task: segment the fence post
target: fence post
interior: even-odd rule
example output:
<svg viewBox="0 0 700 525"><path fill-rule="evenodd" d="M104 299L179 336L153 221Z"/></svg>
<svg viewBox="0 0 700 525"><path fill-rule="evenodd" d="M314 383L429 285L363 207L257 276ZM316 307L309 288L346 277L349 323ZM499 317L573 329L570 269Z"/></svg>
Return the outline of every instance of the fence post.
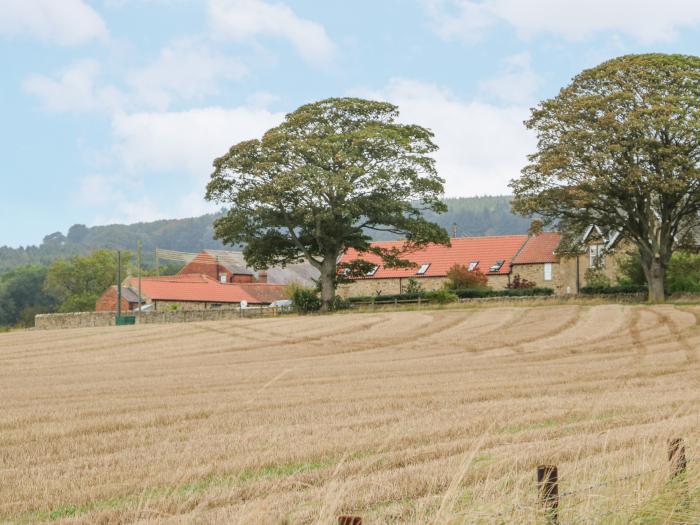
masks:
<svg viewBox="0 0 700 525"><path fill-rule="evenodd" d="M362 525L362 518L357 516L339 516L338 519L338 525Z"/></svg>
<svg viewBox="0 0 700 525"><path fill-rule="evenodd" d="M544 507L548 523L554 525L558 525L559 490L558 489L558 470L556 465L541 465L537 467L537 484L540 504Z"/></svg>
<svg viewBox="0 0 700 525"><path fill-rule="evenodd" d="M670 465L670 477L672 481L681 475L685 474L687 466L687 461L684 440L681 438L677 438L669 440L668 451L668 458Z"/></svg>

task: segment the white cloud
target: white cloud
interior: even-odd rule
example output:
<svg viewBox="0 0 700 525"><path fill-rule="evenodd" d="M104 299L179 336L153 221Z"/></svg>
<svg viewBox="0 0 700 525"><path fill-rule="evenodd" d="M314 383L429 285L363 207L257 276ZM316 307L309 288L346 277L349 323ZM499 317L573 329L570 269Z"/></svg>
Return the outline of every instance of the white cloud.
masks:
<svg viewBox="0 0 700 525"><path fill-rule="evenodd" d="M105 39L107 35L107 29L102 19L97 12L82 0L3 0L0 9L0 35L5 35L10 37L27 36L37 38L43 41L65 45L77 45L96 39Z"/></svg>
<svg viewBox="0 0 700 525"><path fill-rule="evenodd" d="M99 62L92 60L77 61L53 76L33 75L24 82L24 90L39 98L44 108L53 111L77 112L98 111L110 113L148 109L166 110L173 102L199 100L207 96L216 95L224 82L236 80L246 74L246 68L237 60L212 51L207 45L189 40L183 40L164 47L156 60L146 66L127 72L124 87L105 82L105 73Z"/></svg>
<svg viewBox="0 0 700 525"><path fill-rule="evenodd" d="M537 90L541 84L541 79L531 67L531 58L529 53L520 53L506 58L503 70L494 77L483 80L479 85L481 93L489 97L508 103L526 104L532 101Z"/></svg>
<svg viewBox="0 0 700 525"><path fill-rule="evenodd" d="M485 0L478 2L474 0L423 0L423 4L434 23L439 34L446 39L474 40L480 37L489 27L501 22L511 25L525 38L539 33L550 33L571 40L581 40L599 32L606 31L626 35L644 43L673 41L679 29L696 26L700 21L700 3L695 0L667 0L662 3L636 0L589 0L582 2L555 0Z"/></svg>
<svg viewBox="0 0 700 525"><path fill-rule="evenodd" d="M522 123L528 116L527 106L512 106L504 107L473 101L464 101L435 85L404 79L393 79L387 87L379 92L359 94L389 101L399 106L401 121L425 126L434 132L436 145L440 148L435 155L438 172L446 181L446 196L464 196L509 193L508 182L517 176L526 162L526 155L535 149L535 139Z"/></svg>
<svg viewBox="0 0 700 525"><path fill-rule="evenodd" d="M130 223L142 221L150 221L169 218L168 214L159 211L153 201L143 190L142 186L137 184L128 191L124 191L125 183L124 179L116 176L92 174L81 178L77 201L81 204L93 207L99 210L92 222L96 224L108 224L124 222Z"/></svg>
<svg viewBox="0 0 700 525"><path fill-rule="evenodd" d="M212 51L204 44L189 40L181 40L163 48L157 60L145 67L129 73L127 81L131 88L134 99L146 106L164 110L176 100L191 100L217 94L223 81L237 80L246 74L246 68L237 60Z"/></svg>
<svg viewBox="0 0 700 525"><path fill-rule="evenodd" d="M259 35L281 37L290 41L300 55L306 60L317 65L329 65L335 53L335 45L326 32L323 26L315 22L297 16L291 8L284 4L275 4L257 0L209 0L209 17L211 25L220 37L239 41L249 40Z"/></svg>
<svg viewBox="0 0 700 525"><path fill-rule="evenodd" d="M42 75L33 75L24 82L24 90L39 98L43 107L48 110L60 112L65 111L84 112L102 109L109 109L121 105L123 96L114 88L109 87L98 88L95 83L100 71L99 62L92 60L83 60L74 63L60 73L56 79Z"/></svg>
<svg viewBox="0 0 700 525"><path fill-rule="evenodd" d="M284 114L271 112L264 109L252 109L244 107L229 108L210 107L179 112L148 112L116 115L113 121L113 131L117 144L115 150L121 162L130 170L141 172L150 171L184 173L194 177L199 184L206 180L212 169L212 161L226 152L230 146L240 141L259 137L268 129L280 123Z"/></svg>

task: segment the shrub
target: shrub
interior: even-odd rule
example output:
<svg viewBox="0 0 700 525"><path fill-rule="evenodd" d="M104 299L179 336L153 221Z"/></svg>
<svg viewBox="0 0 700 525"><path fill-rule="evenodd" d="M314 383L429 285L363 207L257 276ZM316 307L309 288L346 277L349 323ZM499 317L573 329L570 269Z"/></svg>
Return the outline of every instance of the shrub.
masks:
<svg viewBox="0 0 700 525"><path fill-rule="evenodd" d="M320 310L321 306L321 301L316 290L311 288L306 288L299 285L290 285L288 288L288 294L294 306L301 312L307 313Z"/></svg>
<svg viewBox="0 0 700 525"><path fill-rule="evenodd" d="M425 295L426 299L433 301L439 304L447 304L451 302L456 302L459 298L456 294L448 290L443 289L430 292Z"/></svg>
<svg viewBox="0 0 700 525"><path fill-rule="evenodd" d="M349 309L350 307L350 302L346 299L342 297L336 295L334 299L334 301L332 305L332 310L336 311L341 310Z"/></svg>
<svg viewBox="0 0 700 525"><path fill-rule="evenodd" d="M600 288L604 288L611 287L612 283L610 279L604 272L601 268L595 267L591 267L586 270L584 278L586 283L586 287Z"/></svg>
<svg viewBox="0 0 700 525"><path fill-rule="evenodd" d="M413 278L409 278L406 285L404 293L407 294L411 294L420 293L424 291L421 285L417 280Z"/></svg>
<svg viewBox="0 0 700 525"><path fill-rule="evenodd" d="M624 285L595 287L593 286L585 286L580 289L580 294L595 295L623 294L642 293L647 293L647 285L626 284L622 284Z"/></svg>
<svg viewBox="0 0 700 525"><path fill-rule="evenodd" d="M537 284L524 278L521 278L519 274L515 274L512 281L507 285L507 289L526 289L535 288L536 285Z"/></svg>
<svg viewBox="0 0 700 525"><path fill-rule="evenodd" d="M487 276L477 269L473 271L469 271L467 266L455 264L447 271L447 288L452 290L478 288L486 288L488 281Z"/></svg>
<svg viewBox="0 0 700 525"><path fill-rule="evenodd" d="M507 289L501 290L482 289L476 288L457 290L439 290L436 292L432 292L408 294L399 294L380 296L361 296L348 298L348 302L352 303L377 301L388 302L396 300L416 300L420 297L426 300L431 300L436 302L443 298L433 295L439 292L449 294L445 297L455 296L459 298L507 297L534 296L548 296L553 294L555 290L548 288L534 287L536 288Z"/></svg>
<svg viewBox="0 0 700 525"><path fill-rule="evenodd" d="M673 255L669 264L666 275L666 285L668 292L672 293L687 292L693 293L700 292L700 255L683 252L676 252Z"/></svg>

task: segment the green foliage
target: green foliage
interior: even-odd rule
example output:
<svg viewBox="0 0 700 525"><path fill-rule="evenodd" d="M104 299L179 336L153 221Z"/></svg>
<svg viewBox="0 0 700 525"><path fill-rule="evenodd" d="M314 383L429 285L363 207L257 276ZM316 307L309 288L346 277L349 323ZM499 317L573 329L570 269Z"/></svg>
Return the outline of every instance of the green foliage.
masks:
<svg viewBox="0 0 700 525"><path fill-rule="evenodd" d="M404 291L404 293L409 294L416 294L424 292L422 285L414 278L408 278Z"/></svg>
<svg viewBox="0 0 700 525"><path fill-rule="evenodd" d="M506 288L511 289L528 289L536 287L536 283L533 282L521 277L519 274L514 274L512 281L507 284Z"/></svg>
<svg viewBox="0 0 700 525"><path fill-rule="evenodd" d="M610 286L602 286L598 287L590 286L585 286L580 289L580 294L595 295L604 295L627 294L632 294L647 293L647 285L629 284L620 284L622 285Z"/></svg>
<svg viewBox="0 0 700 525"><path fill-rule="evenodd" d="M52 311L55 307L55 299L43 290L43 286L47 273L47 268L40 265L28 265L18 267L0 276L0 325L13 326L33 326L34 315Z"/></svg>
<svg viewBox="0 0 700 525"><path fill-rule="evenodd" d="M594 288L606 288L612 286L612 283L610 279L601 268L595 267L591 267L586 269L584 276L586 286Z"/></svg>
<svg viewBox="0 0 700 525"><path fill-rule="evenodd" d="M637 247L648 279L650 300L661 301L664 297L664 275L678 240L687 238L687 233L696 225L700 206L700 193L697 183L700 173L700 59L696 56L645 54L615 58L579 74L553 98L542 102L534 109L527 126L538 134L538 148L518 179L510 183L515 195L513 210L525 215L538 213L546 224L557 223L579 234L592 223L606 231L616 231Z"/></svg>
<svg viewBox="0 0 700 525"><path fill-rule="evenodd" d="M86 311L94 310L95 303L100 296L109 286L116 284L117 274L117 257L115 252L110 250L97 250L86 256L76 256L69 259L56 261L50 266L46 278L44 288L59 304L58 311L63 312ZM127 253L122 253L122 278L127 278L127 269L131 255Z"/></svg>
<svg viewBox="0 0 700 525"><path fill-rule="evenodd" d="M397 123L398 108L388 103L351 98L334 98L306 105L287 115L283 123L265 133L261 139L242 142L231 147L227 154L214 161L215 170L207 187L206 198L229 206L227 214L215 221L215 235L226 244L245 244L244 253L247 263L257 269L305 260L319 270L323 309L331 309L338 275L336 260L346 249L353 248L381 256L384 267L408 266L410 262L401 258L400 251L371 246L367 228L404 236L409 246L417 246L432 242L449 243L447 231L423 217L422 211L444 212L447 208L441 199L444 181L437 175L432 154L436 149L431 131L419 126Z"/></svg>
<svg viewBox="0 0 700 525"><path fill-rule="evenodd" d="M676 252L671 259L666 276L666 284L667 290L671 293L696 293L700 292L700 255L686 252Z"/></svg>
<svg viewBox="0 0 700 525"><path fill-rule="evenodd" d="M446 304L460 300L456 294L449 290L443 289L427 292L424 297L429 300L438 304Z"/></svg>
<svg viewBox="0 0 700 525"><path fill-rule="evenodd" d="M633 285L646 286L646 279L642 265L641 259L638 253L630 253L623 256L620 256L617 263L618 269L617 281L621 285Z"/></svg>
<svg viewBox="0 0 700 525"><path fill-rule="evenodd" d="M316 289L308 288L298 285L291 285L290 288L289 296L292 302L293 306L297 308L299 312L305 313L314 312L320 310L321 306L321 302Z"/></svg>
<svg viewBox="0 0 700 525"><path fill-rule="evenodd" d="M483 289L475 288L459 290L438 290L441 292L445 291L449 294L455 295L458 298L510 297L531 296L548 296L553 295L554 290L550 288L545 288L537 287L535 288L507 289L501 290ZM420 297L422 299L431 299L436 292L423 292L419 293L392 294L376 296L360 296L347 298L350 303L379 302L391 302L395 300L416 300Z"/></svg>
<svg viewBox="0 0 700 525"><path fill-rule="evenodd" d="M447 281L445 284L448 289L455 290L471 288L487 288L488 278L479 270L469 271L467 266L463 265L455 264L447 271Z"/></svg>

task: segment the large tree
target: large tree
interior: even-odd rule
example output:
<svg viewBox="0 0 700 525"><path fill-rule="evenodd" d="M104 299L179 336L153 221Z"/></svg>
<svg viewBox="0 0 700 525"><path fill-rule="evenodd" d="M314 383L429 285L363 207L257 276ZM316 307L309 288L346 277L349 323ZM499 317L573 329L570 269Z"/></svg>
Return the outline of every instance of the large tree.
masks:
<svg viewBox="0 0 700 525"><path fill-rule="evenodd" d="M673 251L697 225L700 203L700 57L679 55L647 54L622 56L580 73L556 97L540 102L525 125L537 133L538 147L519 178L510 183L515 195L513 209L523 214L538 214L548 223L558 222L574 233L581 233L590 223L619 233L638 249L649 288L649 300L656 302L664 300L664 277Z"/></svg>
<svg viewBox="0 0 700 525"><path fill-rule="evenodd" d="M229 211L215 222L215 236L228 244L244 243L244 255L248 264L258 269L306 260L319 270L323 309L329 309L333 303L338 275L337 259L348 247L381 255L385 266L409 265L398 250L387 250L372 246L368 230L388 231L406 238L406 249L432 242L449 243L448 234L443 228L424 219L422 211L444 212L447 208L441 199L444 181L438 177L431 154L437 149L431 131L419 126L396 123L398 108L388 103L351 98L333 98L306 105L287 115L283 123L265 133L262 139L245 141L231 147L227 154L213 161L215 169L207 188L206 199L225 204ZM351 276L368 268L361 262L348 270Z"/></svg>

